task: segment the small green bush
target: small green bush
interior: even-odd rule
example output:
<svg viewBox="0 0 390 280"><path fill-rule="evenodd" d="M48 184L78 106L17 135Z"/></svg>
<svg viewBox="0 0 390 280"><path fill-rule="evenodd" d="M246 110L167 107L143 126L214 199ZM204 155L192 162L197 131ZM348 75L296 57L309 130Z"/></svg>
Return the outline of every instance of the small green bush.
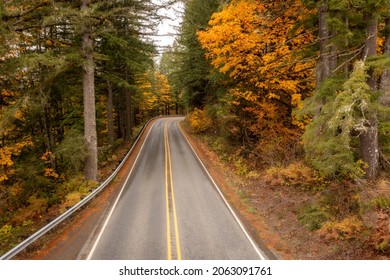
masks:
<svg viewBox="0 0 390 280"><path fill-rule="evenodd" d="M61 167L64 169L65 173L71 174L75 174L79 172L83 169L86 156L87 152L84 143L83 133L77 129L70 129L65 135L65 137L58 147L55 152L56 155L59 160Z"/></svg>
<svg viewBox="0 0 390 280"><path fill-rule="evenodd" d="M314 231L319 229L324 225L328 218L328 213L327 213L318 206L316 205L308 205L308 206L304 208L302 212L298 217L298 219L303 226L307 228L311 231Z"/></svg>
<svg viewBox="0 0 390 280"><path fill-rule="evenodd" d="M390 197L385 196L383 195L379 195L379 196L375 198L372 200L372 204L379 209L385 210L386 209L390 209Z"/></svg>

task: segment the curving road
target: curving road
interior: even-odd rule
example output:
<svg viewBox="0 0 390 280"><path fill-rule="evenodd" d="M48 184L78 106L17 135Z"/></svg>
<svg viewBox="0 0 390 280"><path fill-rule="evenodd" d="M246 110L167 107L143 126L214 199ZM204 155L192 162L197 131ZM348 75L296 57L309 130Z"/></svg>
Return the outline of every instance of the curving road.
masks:
<svg viewBox="0 0 390 280"><path fill-rule="evenodd" d="M183 118L163 118L156 121L150 131L118 197L95 237L88 250L87 259L101 259L108 260L125 259L152 260L177 259L267 259L266 255L257 247L236 218L192 150L190 146L178 127L178 122Z"/></svg>

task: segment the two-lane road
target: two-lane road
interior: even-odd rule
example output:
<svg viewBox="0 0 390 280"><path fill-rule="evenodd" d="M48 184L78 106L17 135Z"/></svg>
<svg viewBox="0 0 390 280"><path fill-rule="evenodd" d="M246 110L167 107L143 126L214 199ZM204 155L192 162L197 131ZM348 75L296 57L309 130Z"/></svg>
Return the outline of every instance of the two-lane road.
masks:
<svg viewBox="0 0 390 280"><path fill-rule="evenodd" d="M119 195L100 230L93 242L87 258L92 259L154 259L262 259L267 257L255 244L238 221L195 155L179 128L177 123L183 118L165 118L156 120L150 131Z"/></svg>

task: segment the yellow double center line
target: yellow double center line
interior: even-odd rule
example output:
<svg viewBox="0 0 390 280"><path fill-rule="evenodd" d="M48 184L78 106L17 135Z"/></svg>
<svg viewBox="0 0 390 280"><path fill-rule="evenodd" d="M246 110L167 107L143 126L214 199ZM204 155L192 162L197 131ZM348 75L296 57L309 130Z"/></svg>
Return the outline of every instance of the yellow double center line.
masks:
<svg viewBox="0 0 390 280"><path fill-rule="evenodd" d="M165 171L166 199L166 208L167 230L167 256L168 260L176 259L181 261L181 251L180 244L178 227L176 211L174 195L174 191L172 173L172 166L170 149L169 142L168 128L167 123L165 123L164 130L165 161Z"/></svg>

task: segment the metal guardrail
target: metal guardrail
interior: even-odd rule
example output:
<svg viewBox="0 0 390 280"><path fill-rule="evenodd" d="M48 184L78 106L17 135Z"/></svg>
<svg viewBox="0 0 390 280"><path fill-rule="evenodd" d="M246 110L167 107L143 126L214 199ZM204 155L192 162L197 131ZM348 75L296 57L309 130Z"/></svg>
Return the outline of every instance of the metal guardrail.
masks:
<svg viewBox="0 0 390 280"><path fill-rule="evenodd" d="M87 196L71 208L58 217L42 228L20 243L6 253L0 257L0 260L8 260L12 258L19 253L24 250L30 245L68 218L83 206L91 200L107 186L115 177L119 172L127 160L137 144L145 129L148 125L154 118L152 118L145 123L142 128L138 134L136 139L131 148L125 157L120 164L110 176L98 187L94 190Z"/></svg>

